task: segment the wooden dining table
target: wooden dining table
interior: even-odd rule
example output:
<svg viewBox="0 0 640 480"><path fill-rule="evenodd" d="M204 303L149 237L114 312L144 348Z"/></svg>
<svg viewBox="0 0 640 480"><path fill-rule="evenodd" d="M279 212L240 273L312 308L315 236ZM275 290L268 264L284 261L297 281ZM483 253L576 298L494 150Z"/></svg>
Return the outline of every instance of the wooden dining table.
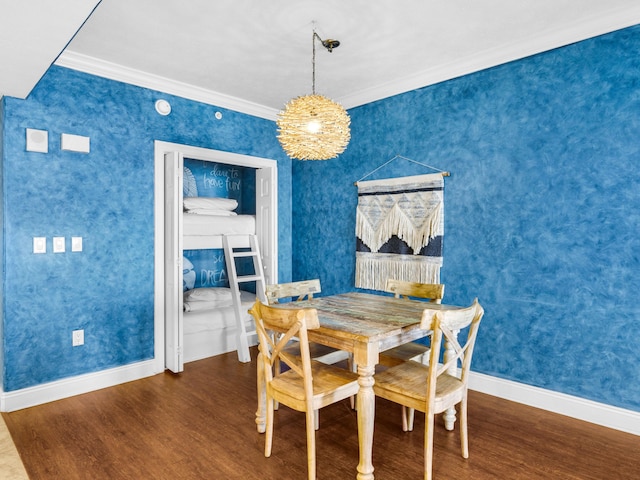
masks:
<svg viewBox="0 0 640 480"><path fill-rule="evenodd" d="M360 480L374 480L372 457L375 411L375 395L373 391L375 368L379 360L379 352L425 337L429 333L419 327L422 314L425 309L441 310L462 308L457 306L429 303L416 300L399 299L387 296L354 292L313 298L305 301L277 304L278 308L313 308L317 310L320 325L318 329L308 330L309 341L340 349L352 353L354 362L357 366L359 389L356 402L359 445L359 459L356 478ZM265 429L266 399L264 386L258 376L258 409L256 413L256 423L259 432L263 433Z"/></svg>

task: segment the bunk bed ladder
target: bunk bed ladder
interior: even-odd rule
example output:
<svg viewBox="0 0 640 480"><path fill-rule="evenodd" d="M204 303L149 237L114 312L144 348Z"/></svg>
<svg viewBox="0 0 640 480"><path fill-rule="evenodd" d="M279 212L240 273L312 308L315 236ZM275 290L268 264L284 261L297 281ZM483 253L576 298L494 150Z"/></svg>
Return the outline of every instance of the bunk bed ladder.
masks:
<svg viewBox="0 0 640 480"><path fill-rule="evenodd" d="M243 311L239 284L255 282L256 294L259 299L266 303L265 288L265 276L256 235L246 234L223 235L223 243L229 283L232 294L234 311L237 328L237 336L236 345L239 361L245 363L251 361L249 349L249 337L256 335L255 329L248 331L246 325L248 308ZM253 273L248 275L238 275L236 262L237 258L253 258Z"/></svg>

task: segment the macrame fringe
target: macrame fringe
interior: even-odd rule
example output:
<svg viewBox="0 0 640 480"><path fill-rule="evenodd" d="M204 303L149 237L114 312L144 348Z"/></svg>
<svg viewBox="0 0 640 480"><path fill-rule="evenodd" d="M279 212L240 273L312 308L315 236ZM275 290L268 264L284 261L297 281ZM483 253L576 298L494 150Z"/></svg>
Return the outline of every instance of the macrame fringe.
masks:
<svg viewBox="0 0 640 480"><path fill-rule="evenodd" d="M373 252L377 252L393 235L397 236L411 247L414 253L418 253L430 240L438 235L438 229L442 206L442 203L438 203L434 207L423 224L418 229L398 204L394 205L380 225L375 231L366 216L357 210L356 221L356 236L362 240Z"/></svg>
<svg viewBox="0 0 640 480"><path fill-rule="evenodd" d="M390 278L399 280L423 283L440 283L440 269L442 265L442 257L431 257L390 254L379 254L364 252L357 252L356 259L355 286L359 288L384 291L386 280Z"/></svg>

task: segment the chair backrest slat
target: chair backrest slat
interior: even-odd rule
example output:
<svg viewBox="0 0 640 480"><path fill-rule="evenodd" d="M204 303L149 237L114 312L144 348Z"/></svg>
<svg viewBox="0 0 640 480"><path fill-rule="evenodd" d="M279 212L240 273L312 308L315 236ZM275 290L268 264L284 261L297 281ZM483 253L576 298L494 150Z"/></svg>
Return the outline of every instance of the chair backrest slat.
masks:
<svg viewBox="0 0 640 480"><path fill-rule="evenodd" d="M387 279L385 287L385 291L389 293L393 293L396 298L407 298L412 297L430 299L430 302L440 304L444 294L444 284L427 284L414 282L410 282L393 279Z"/></svg>
<svg viewBox="0 0 640 480"><path fill-rule="evenodd" d="M278 303L281 299L290 298L299 301L306 298L311 299L313 295L321 292L320 282L319 279L308 280L276 284L271 284L266 286L266 297L270 305Z"/></svg>

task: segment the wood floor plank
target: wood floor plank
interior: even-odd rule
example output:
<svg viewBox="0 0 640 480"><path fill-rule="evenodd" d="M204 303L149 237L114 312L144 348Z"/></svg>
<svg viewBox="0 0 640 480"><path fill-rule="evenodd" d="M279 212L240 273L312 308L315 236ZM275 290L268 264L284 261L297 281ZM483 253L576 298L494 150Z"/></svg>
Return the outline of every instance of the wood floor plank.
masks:
<svg viewBox="0 0 640 480"><path fill-rule="evenodd" d="M282 480L306 478L305 416L282 406L276 414L273 451L271 458L264 458L264 436L256 432L255 349L252 364L241 364L233 353L186 364L184 372L178 375L166 373L145 379L3 415L5 421L31 480L207 479ZM449 432L437 420L434 442L434 478L439 479L456 478L462 480L504 479L517 480L545 479L598 480L609 478L634 480L640 478L640 438L634 436L471 391L469 405L470 459L460 457L459 431ZM422 479L424 420L417 412L414 432L401 432L400 406L378 399L376 405L376 419L373 459L376 479ZM356 416L347 400L321 410L317 444L318 478L341 480L355 478L358 455Z"/></svg>

